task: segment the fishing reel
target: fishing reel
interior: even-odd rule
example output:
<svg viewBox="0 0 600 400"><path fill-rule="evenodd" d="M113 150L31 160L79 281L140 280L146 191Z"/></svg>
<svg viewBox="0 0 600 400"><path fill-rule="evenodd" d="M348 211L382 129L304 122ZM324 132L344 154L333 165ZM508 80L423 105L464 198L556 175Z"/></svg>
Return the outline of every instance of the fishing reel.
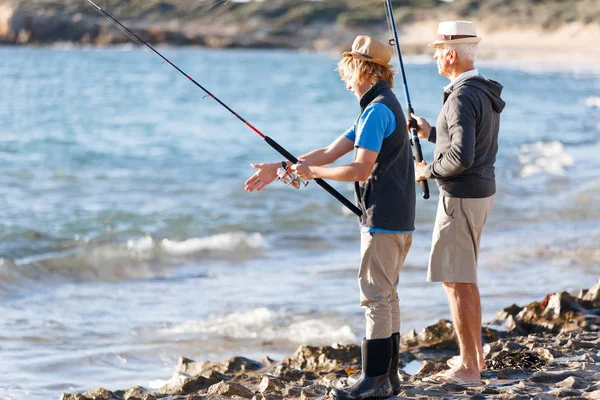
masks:
<svg viewBox="0 0 600 400"><path fill-rule="evenodd" d="M277 171L278 180L282 182L287 185L290 185L298 189L303 185L306 187L308 183L300 178L296 172L289 169L286 162L282 161L281 167L278 168Z"/></svg>

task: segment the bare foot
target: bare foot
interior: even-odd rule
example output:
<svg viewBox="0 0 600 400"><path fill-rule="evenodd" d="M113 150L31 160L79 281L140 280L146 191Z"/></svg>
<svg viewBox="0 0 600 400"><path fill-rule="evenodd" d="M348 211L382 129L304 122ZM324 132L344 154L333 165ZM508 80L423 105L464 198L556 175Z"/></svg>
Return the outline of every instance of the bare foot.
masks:
<svg viewBox="0 0 600 400"><path fill-rule="evenodd" d="M447 365L451 368L460 368L462 365L460 356L454 356L447 361ZM486 370L486 366L485 361L482 357L478 361L478 366L480 371L484 371Z"/></svg>
<svg viewBox="0 0 600 400"><path fill-rule="evenodd" d="M459 368L452 368L442 372L434 376L432 379L440 383L451 383L464 385L469 386L481 386L481 377L479 372L471 372L465 369Z"/></svg>

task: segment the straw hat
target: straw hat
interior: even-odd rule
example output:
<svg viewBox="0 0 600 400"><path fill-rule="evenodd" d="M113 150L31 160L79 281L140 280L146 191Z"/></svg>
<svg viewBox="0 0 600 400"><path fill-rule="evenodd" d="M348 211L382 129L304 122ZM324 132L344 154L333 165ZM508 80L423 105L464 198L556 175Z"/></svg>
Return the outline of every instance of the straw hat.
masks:
<svg viewBox="0 0 600 400"><path fill-rule="evenodd" d="M387 68L393 68L389 63L391 60L392 54L388 47L376 40L368 36L360 35L354 40L351 51L347 51L342 54L343 57L352 57L356 59L372 62L383 66Z"/></svg>
<svg viewBox="0 0 600 400"><path fill-rule="evenodd" d="M447 44L475 44L480 42L482 38L477 36L475 23L467 21L447 21L438 23L439 24L435 42L429 44L428 47L435 47L436 45Z"/></svg>

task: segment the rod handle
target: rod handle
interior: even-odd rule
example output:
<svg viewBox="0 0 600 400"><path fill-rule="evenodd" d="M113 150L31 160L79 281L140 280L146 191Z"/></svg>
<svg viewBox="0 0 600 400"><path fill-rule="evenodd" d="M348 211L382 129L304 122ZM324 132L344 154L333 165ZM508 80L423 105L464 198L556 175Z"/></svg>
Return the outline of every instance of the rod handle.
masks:
<svg viewBox="0 0 600 400"><path fill-rule="evenodd" d="M359 217L362 216L362 211L345 197L331 186L327 182L320 178L317 178L313 180L325 190L339 201L351 211ZM269 137L265 136L264 140L274 149L283 156L289 161L295 164L298 162L298 159L290 153L284 148L275 141Z"/></svg>
<svg viewBox="0 0 600 400"><path fill-rule="evenodd" d="M418 135L418 125L416 119L412 117L414 110L410 105L408 111L409 125L411 137L410 139L411 145L413 149L413 154L416 161L419 162L423 161L423 156ZM420 182L421 191L423 199L427 199L430 197L429 190L428 182L429 181L425 180Z"/></svg>

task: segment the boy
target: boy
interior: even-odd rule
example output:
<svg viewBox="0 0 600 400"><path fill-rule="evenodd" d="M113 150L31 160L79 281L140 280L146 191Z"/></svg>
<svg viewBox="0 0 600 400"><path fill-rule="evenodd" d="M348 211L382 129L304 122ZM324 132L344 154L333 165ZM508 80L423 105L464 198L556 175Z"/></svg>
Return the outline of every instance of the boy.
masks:
<svg viewBox="0 0 600 400"><path fill-rule="evenodd" d="M399 389L398 358L400 315L397 288L400 270L411 245L414 226L415 200L414 165L404 116L401 106L391 89L394 83L394 72L390 63L392 53L385 45L367 36L357 36L350 52L344 52L337 68L348 89L353 92L359 101L361 111L356 123L327 147L314 150L300 157L299 163L289 166L303 179L323 178L332 180L354 182L357 205L363 213L359 220L361 227L361 263L358 275L361 307L365 308L366 335L361 345L362 359L362 371L360 375L350 377L348 386L333 389L330 395L341 400L347 399L386 398ZM251 164L258 170L246 183L246 191L260 190L276 179L276 170L282 163ZM353 162L338 166L327 165L354 149Z"/></svg>

